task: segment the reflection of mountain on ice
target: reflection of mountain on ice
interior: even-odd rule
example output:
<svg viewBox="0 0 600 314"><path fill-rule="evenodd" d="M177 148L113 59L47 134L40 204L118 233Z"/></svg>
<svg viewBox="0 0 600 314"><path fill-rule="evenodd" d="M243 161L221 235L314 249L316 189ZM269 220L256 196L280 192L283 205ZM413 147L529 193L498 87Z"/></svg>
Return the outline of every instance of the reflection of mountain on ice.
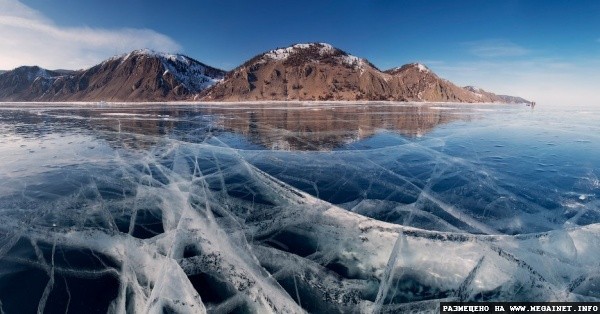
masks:
<svg viewBox="0 0 600 314"><path fill-rule="evenodd" d="M234 105L227 106L199 107L191 115L189 109L176 106L149 108L126 107L108 108L100 110L88 110L74 109L70 112L74 117L78 116L98 128L123 133L162 136L166 134L182 135L181 140L195 142L209 141L211 137L220 135L225 132L231 132L261 147L276 150L298 150L323 151L335 149L377 136L383 130L401 134L409 138L420 137L441 125L473 118L467 114L461 113L449 106L411 105L395 106L371 104L367 105L347 104L342 105L338 104L315 106L285 103L248 106ZM64 110L58 111L48 110L44 115L65 117ZM127 145L140 146L140 141L135 141Z"/></svg>
<svg viewBox="0 0 600 314"><path fill-rule="evenodd" d="M442 209L429 212L409 206L402 208L404 215L389 223L358 215L296 189L262 170L259 157L277 164L284 156L276 152L247 152L205 144L193 144L163 139L155 149L146 153L120 150L91 162L81 162L33 177L22 178L23 192L0 199L0 207L5 209L1 218L0 262L4 280L28 280L28 285L0 289L3 310L9 312L13 309L59 311L69 304L71 311L86 312L85 303L113 312L229 312L233 310L282 313L319 312L435 310L440 300L599 300L598 249L600 225L596 224L567 229L513 236L484 234L498 229L495 221L508 221L492 212L486 220L460 207L451 208L437 199L447 191L433 183L405 183L405 195ZM349 199L345 206L360 212L391 203L373 196L372 200ZM337 157L346 163L340 174L357 165L368 164L357 152L340 152ZM285 161L291 170L301 163L311 163L311 155L299 154ZM390 160L378 158L378 151L372 151L369 165L374 166ZM75 187L69 192L47 190L50 185ZM418 228L429 224L451 231L427 231ZM370 195L373 187L354 186L361 195ZM373 174L383 179L382 184L390 184L384 177L398 175L384 171ZM102 291L100 300L81 292L84 286L86 291ZM396 146L397 156L407 159L411 156L407 145L405 154ZM439 181L452 177L437 167ZM416 179L429 175L412 172ZM384 168L394 170L393 164L385 164ZM468 234L463 230L472 230L480 235Z"/></svg>
<svg viewBox="0 0 600 314"><path fill-rule="evenodd" d="M409 137L416 137L432 131L437 126L459 120L469 118L462 115L448 113L442 109L419 105L415 106L331 106L331 107L290 109L286 108L255 108L245 111L235 111L231 114L226 115L218 110L210 110L228 118L222 122L225 128L248 137L251 141L276 150L329 150L341 147L350 143L374 137L381 129L399 133Z"/></svg>

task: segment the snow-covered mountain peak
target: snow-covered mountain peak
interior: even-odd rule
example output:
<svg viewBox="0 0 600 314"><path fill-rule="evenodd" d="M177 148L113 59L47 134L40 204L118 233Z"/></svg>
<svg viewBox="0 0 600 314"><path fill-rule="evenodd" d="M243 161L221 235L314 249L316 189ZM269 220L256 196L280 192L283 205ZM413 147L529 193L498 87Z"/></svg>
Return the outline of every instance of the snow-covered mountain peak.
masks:
<svg viewBox="0 0 600 314"><path fill-rule="evenodd" d="M416 65L420 72L429 72L430 70L424 65L420 63L416 63Z"/></svg>
<svg viewBox="0 0 600 314"><path fill-rule="evenodd" d="M409 66L413 68L415 68L419 70L419 72L426 73L427 73L431 72L429 68L423 64L416 62L414 63L410 63Z"/></svg>
<svg viewBox="0 0 600 314"><path fill-rule="evenodd" d="M192 59L184 55L180 54L175 54L162 52L158 52L150 49L138 49L140 50L135 50L128 54L123 58L124 61L128 59L129 57L134 56L138 56L146 57L157 58L165 60L168 60L172 62L181 62L187 65L189 65Z"/></svg>
<svg viewBox="0 0 600 314"><path fill-rule="evenodd" d="M366 64L370 64L366 60L349 54L327 43L299 43L288 47L273 49L263 54L258 63L262 63L270 61L276 61L293 62L292 59L295 61L310 62L329 62L334 61L337 63L357 68L363 69Z"/></svg>
<svg viewBox="0 0 600 314"><path fill-rule="evenodd" d="M309 51L313 53L317 53L322 56L328 55L333 53L337 50L332 45L325 43L300 43L287 47L283 48L279 48L271 50L265 53L263 57L267 59L276 60L283 60L288 59L291 55L295 54Z"/></svg>
<svg viewBox="0 0 600 314"><path fill-rule="evenodd" d="M142 58L155 58L160 59L164 61L179 62L189 65L193 59L181 54L177 54L161 52L146 48L142 49L138 49L127 53L116 55L103 61L102 63L106 63L114 61L120 61L121 63L126 61L133 57Z"/></svg>
<svg viewBox="0 0 600 314"><path fill-rule="evenodd" d="M428 67L423 64L415 62L416 63L411 63L403 65L399 67L396 67L386 71L385 72L392 75L403 72L411 70L413 71L416 70L420 73L424 73L428 74L429 73L433 73Z"/></svg>
<svg viewBox="0 0 600 314"><path fill-rule="evenodd" d="M104 61L102 64L106 64L110 62L119 62L121 65L128 62L135 62L135 67L143 66L144 59L156 59L160 61L164 69L162 73L162 78L171 75L187 89L192 92L199 92L217 83L223 79L225 72L221 70L210 67L184 55L171 53L159 52L149 49L138 49L126 54L117 55Z"/></svg>

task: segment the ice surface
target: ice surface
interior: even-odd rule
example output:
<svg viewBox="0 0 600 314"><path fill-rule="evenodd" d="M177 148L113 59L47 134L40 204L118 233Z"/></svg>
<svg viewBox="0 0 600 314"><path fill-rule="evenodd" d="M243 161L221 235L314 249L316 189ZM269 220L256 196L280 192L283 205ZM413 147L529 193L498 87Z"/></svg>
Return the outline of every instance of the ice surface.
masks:
<svg viewBox="0 0 600 314"><path fill-rule="evenodd" d="M560 115L518 107L491 105L481 112L480 107L436 104L411 106L298 104L251 106L240 104L228 106L110 106L98 107L5 105L0 111L0 297L2 312L206 313L252 312L267 313L296 313L436 311L439 301L470 300L535 300L598 301L600 227L598 169L600 147L594 118L571 120L577 113Z"/></svg>

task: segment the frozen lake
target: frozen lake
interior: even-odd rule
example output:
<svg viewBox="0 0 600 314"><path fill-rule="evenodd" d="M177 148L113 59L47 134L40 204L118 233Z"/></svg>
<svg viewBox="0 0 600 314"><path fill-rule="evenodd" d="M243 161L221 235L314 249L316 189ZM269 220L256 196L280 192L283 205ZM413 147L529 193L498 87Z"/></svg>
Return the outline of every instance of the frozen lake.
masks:
<svg viewBox="0 0 600 314"><path fill-rule="evenodd" d="M0 303L4 313L112 312L195 313L395 312L409 310L435 311L440 301L600 301L600 108L508 105L411 104L266 104L215 105L7 104L0 105Z"/></svg>

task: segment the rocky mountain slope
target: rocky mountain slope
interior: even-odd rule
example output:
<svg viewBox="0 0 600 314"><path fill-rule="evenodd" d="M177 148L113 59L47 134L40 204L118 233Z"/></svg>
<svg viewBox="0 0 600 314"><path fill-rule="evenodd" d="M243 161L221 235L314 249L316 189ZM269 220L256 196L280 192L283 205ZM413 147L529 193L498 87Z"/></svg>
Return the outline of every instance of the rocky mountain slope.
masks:
<svg viewBox="0 0 600 314"><path fill-rule="evenodd" d="M137 50L127 54L114 57L88 69L73 72L63 71L50 71L35 67L22 67L0 75L0 100L7 101L144 101L185 100L216 83L224 77L225 72L203 64L187 56L161 53L148 50Z"/></svg>
<svg viewBox="0 0 600 314"><path fill-rule="evenodd" d="M366 94L374 92L378 95L384 93L385 81L378 69L366 60L348 54L327 44L319 43L297 44L289 47L272 50L257 56L227 74L225 80L203 93L202 100L220 100L233 101L256 100L344 100L369 99Z"/></svg>
<svg viewBox="0 0 600 314"><path fill-rule="evenodd" d="M483 93L460 87L438 76L422 64L414 63L395 68L382 72L367 60L353 56L328 44L322 43L311 43L309 44L299 44L266 52L253 58L227 74L224 80L210 89L205 90L201 95L201 100L220 101L285 100L382 100L405 101L462 102L528 102L520 98L511 98L500 96L487 92Z"/></svg>
<svg viewBox="0 0 600 314"><path fill-rule="evenodd" d="M35 95L43 95L45 91L49 88L53 81L61 77L60 73L53 71L46 70L36 66L22 66L10 71L0 74L0 99L8 101L25 101L34 100Z"/></svg>
<svg viewBox="0 0 600 314"><path fill-rule="evenodd" d="M384 74L391 76L386 79L389 88L387 98L403 101L429 101L452 102L466 102L470 103L479 102L492 102L501 100L493 94L480 95L472 91L457 86L449 81L439 77L424 65L417 63L412 63L385 71Z"/></svg>

